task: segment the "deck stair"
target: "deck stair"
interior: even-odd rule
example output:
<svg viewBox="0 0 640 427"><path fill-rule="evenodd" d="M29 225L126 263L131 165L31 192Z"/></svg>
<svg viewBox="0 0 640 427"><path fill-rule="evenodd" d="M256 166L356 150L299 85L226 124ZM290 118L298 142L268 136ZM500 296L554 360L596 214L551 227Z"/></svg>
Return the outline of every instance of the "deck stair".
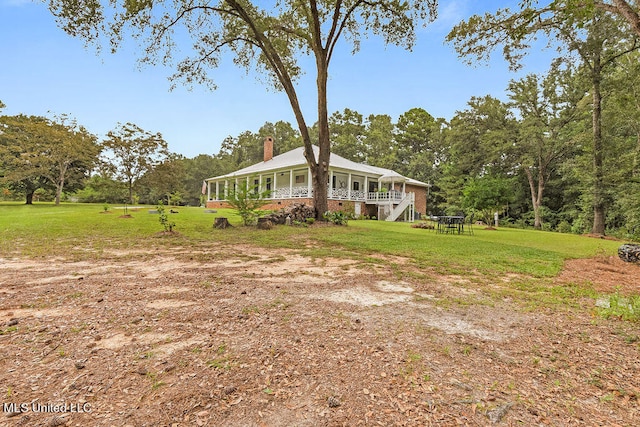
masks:
<svg viewBox="0 0 640 427"><path fill-rule="evenodd" d="M400 202L400 203L395 206L391 206L391 211L385 220L388 221L396 221L402 214L407 208L411 208L410 216L410 220L414 219L413 218L413 207L415 203L415 193L407 193L404 198Z"/></svg>

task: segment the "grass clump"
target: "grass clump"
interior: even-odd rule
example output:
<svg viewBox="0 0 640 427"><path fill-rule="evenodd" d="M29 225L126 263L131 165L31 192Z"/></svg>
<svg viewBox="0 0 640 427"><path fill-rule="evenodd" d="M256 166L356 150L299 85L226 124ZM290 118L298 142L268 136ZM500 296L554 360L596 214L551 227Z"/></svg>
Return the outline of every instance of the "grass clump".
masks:
<svg viewBox="0 0 640 427"><path fill-rule="evenodd" d="M615 318L633 322L640 322L640 295L623 296L617 290L615 293L604 297L599 300L598 314L605 318Z"/></svg>

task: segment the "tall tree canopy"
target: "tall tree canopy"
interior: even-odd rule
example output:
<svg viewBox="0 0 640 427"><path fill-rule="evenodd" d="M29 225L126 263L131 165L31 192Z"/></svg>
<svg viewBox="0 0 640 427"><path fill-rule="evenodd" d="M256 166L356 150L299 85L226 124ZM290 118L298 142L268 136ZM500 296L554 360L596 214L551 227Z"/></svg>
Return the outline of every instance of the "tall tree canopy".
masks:
<svg viewBox="0 0 640 427"><path fill-rule="evenodd" d="M3 180L14 189L25 193L28 205L32 202L34 192L47 183L55 188L55 203L59 205L64 188L71 177L81 179L93 168L101 150L96 137L72 120L64 116L53 119L41 117L18 115L19 116L0 117L0 125L4 129L0 135L0 155Z"/></svg>
<svg viewBox="0 0 640 427"><path fill-rule="evenodd" d="M529 185L534 217L534 228L542 228L542 207L545 188L555 166L573 151L575 143L573 133L568 131L585 111L585 90L576 77L573 69L559 69L555 66L544 79L536 75L529 75L519 80L510 82L508 95L511 101L511 106L517 110L521 117L518 136L515 142L518 163L525 174Z"/></svg>
<svg viewBox="0 0 640 427"><path fill-rule="evenodd" d="M605 234L606 207L608 203L604 169L604 142L602 136L602 94L601 85L605 69L614 65L618 59L640 48L639 40L623 21L615 19L616 15L606 14L599 9L593 7L584 9L576 6L575 0L544 1L541 6L537 2L523 1L521 10L513 12L507 9L501 10L492 15L474 16L456 26L447 37L448 41L452 42L460 55L470 62L487 59L496 47L502 46L504 56L512 68L518 68L532 41L542 34L556 46L565 60L575 61L575 56L580 61L591 85L592 105L593 160L592 169L593 180L592 191L593 218L592 233Z"/></svg>
<svg viewBox="0 0 640 427"><path fill-rule="evenodd" d="M640 1L636 0L554 0L550 5L559 10L567 10L573 13L586 15L592 13L595 8L618 16L626 20L636 34L640 36ZM526 0L521 3L528 6L541 2L538 0Z"/></svg>
<svg viewBox="0 0 640 427"><path fill-rule="evenodd" d="M224 52L230 52L238 66L260 70L270 76L275 87L285 92L291 105L305 148L305 155L313 177L314 201L318 217L327 209L327 184L330 147L327 104L327 86L329 66L341 38L351 42L354 52L358 50L362 38L372 34L381 36L385 42L411 49L416 37L416 25L435 18L438 0L373 0L285 0L265 3L242 0L177 0L170 2L159 0L49 0L50 9L64 30L89 42L96 42L105 34L115 50L129 32L140 40L144 48L143 62L173 64L173 55L185 50L181 37L186 34L191 38L192 48L190 54L178 62L173 78L191 84L207 84L214 87L209 71L218 66ZM315 62L319 153L317 159L312 148L312 141L307 120L302 112L295 83L297 77L303 72L301 59L305 56L311 56Z"/></svg>

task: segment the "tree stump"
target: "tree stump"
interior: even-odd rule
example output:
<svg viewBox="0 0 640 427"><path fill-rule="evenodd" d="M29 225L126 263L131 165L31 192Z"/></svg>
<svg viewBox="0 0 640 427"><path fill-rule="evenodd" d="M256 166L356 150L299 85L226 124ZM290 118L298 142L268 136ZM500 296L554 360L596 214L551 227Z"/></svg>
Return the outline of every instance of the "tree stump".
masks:
<svg viewBox="0 0 640 427"><path fill-rule="evenodd" d="M640 263L640 245L628 243L623 245L618 248L618 255L621 260L628 262Z"/></svg>
<svg viewBox="0 0 640 427"><path fill-rule="evenodd" d="M214 228L219 229L225 229L231 227L232 227L227 218L225 217L219 217L214 219Z"/></svg>
<svg viewBox="0 0 640 427"><path fill-rule="evenodd" d="M269 218L263 217L262 218L258 218L257 224L257 228L263 230L270 230L272 229L274 224L273 223Z"/></svg>

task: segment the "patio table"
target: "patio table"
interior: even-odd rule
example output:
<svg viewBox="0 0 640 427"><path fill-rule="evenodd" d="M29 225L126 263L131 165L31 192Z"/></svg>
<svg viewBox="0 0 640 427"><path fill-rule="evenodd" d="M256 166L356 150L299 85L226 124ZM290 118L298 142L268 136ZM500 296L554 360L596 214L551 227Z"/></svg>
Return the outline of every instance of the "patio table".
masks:
<svg viewBox="0 0 640 427"><path fill-rule="evenodd" d="M438 222L437 233L453 233L462 234L464 231L464 216L438 216Z"/></svg>

